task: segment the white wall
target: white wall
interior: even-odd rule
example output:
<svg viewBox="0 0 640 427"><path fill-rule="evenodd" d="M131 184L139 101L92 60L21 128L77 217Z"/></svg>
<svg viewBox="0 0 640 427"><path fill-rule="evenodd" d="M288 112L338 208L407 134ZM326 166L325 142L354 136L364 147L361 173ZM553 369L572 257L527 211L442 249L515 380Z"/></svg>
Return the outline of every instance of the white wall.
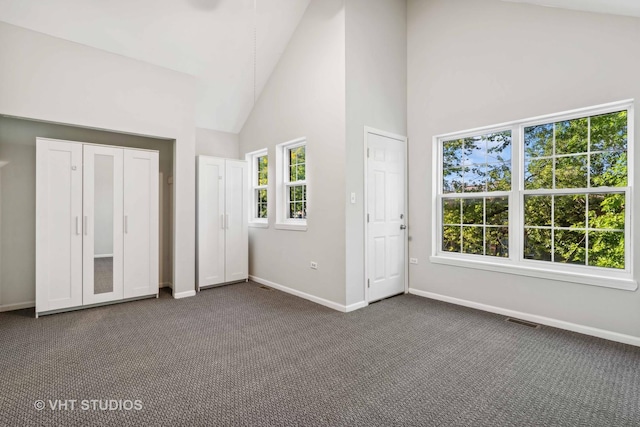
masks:
<svg viewBox="0 0 640 427"><path fill-rule="evenodd" d="M0 307L10 305L31 303L35 298L35 210L36 190L35 186L36 154L36 138L40 137L153 150L159 151L159 170L166 177L171 176L173 172L173 142L171 141L108 132L97 130L5 117L0 117L0 164L6 160L6 165L0 169L0 252L3 256L0 262ZM162 267L161 282L170 282L173 275L173 256L171 248L171 206L170 193L172 189L165 178L162 188L163 196L162 219Z"/></svg>
<svg viewBox="0 0 640 427"><path fill-rule="evenodd" d="M195 101L195 79L186 75L0 22L0 114L121 132L175 139L175 167L174 176L175 198L175 224L174 291L178 293L193 291L195 287L195 180L194 173L195 139L194 109Z"/></svg>
<svg viewBox="0 0 640 427"><path fill-rule="evenodd" d="M95 218L94 233L94 254L100 256L113 256L113 230L114 184L113 180L114 174L114 165L112 157L99 155L95 157L94 172L95 176L94 181L94 214Z"/></svg>
<svg viewBox="0 0 640 427"><path fill-rule="evenodd" d="M234 159L240 159L239 154L239 135L237 134L225 132L202 128L196 128L196 155L203 155Z"/></svg>
<svg viewBox="0 0 640 427"><path fill-rule="evenodd" d="M367 126L401 135L406 135L407 106L406 89L407 62L406 53L406 0L346 0L346 7L346 161L347 165L346 172L346 305L354 304L364 300L364 220L365 216L364 195L364 127ZM356 193L356 204L350 204L350 196L352 192Z"/></svg>
<svg viewBox="0 0 640 427"><path fill-rule="evenodd" d="M631 98L640 99L640 57L637 53L640 40L640 19L572 11L490 0L408 0L408 109L410 192L410 254L419 259L419 264L410 266L410 286L416 289L633 336L640 337L640 293L432 264L428 261L431 253L432 139L433 135ZM634 200L640 200L640 182L636 173ZM640 251L635 250L634 266L640 266ZM636 212L631 226L636 230L640 216ZM640 234L635 233L633 244L637 249L640 244ZM640 151L636 149L634 163L639 166ZM640 141L640 126L636 126L635 140Z"/></svg>
<svg viewBox="0 0 640 427"><path fill-rule="evenodd" d="M345 303L345 98L345 31L344 0L312 0L292 38L240 134L240 157L249 152L267 147L269 151L269 229L254 228L250 230L250 274L341 305ZM275 229L275 145L301 137L307 137L308 180L309 190L308 230L304 232ZM310 261L318 262L318 270L309 269Z"/></svg>

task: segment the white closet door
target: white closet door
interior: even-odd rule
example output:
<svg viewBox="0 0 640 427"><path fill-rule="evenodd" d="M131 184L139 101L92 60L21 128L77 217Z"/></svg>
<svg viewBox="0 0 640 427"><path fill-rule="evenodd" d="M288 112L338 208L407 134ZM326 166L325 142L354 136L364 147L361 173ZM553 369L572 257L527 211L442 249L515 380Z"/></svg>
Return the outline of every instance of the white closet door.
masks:
<svg viewBox="0 0 640 427"><path fill-rule="evenodd" d="M224 200L225 178L225 159L198 156L198 230L197 234L198 242L197 266L198 288L225 282L225 229Z"/></svg>
<svg viewBox="0 0 640 427"><path fill-rule="evenodd" d="M225 269L225 282L243 280L248 277L248 237L247 210L248 196L247 165L245 161L226 160L225 207L225 220L226 224L225 249L226 256Z"/></svg>
<svg viewBox="0 0 640 427"><path fill-rule="evenodd" d="M84 145L83 222L83 304L85 305L123 299L123 149L89 145Z"/></svg>
<svg viewBox="0 0 640 427"><path fill-rule="evenodd" d="M82 144L43 139L37 139L36 197L36 313L67 308L82 305L82 148Z"/></svg>
<svg viewBox="0 0 640 427"><path fill-rule="evenodd" d="M124 261L124 298L129 298L157 294L159 285L158 268L159 259L158 254L159 238L158 234L159 221L158 204L159 192L158 183L159 163L158 152L124 149Z"/></svg>

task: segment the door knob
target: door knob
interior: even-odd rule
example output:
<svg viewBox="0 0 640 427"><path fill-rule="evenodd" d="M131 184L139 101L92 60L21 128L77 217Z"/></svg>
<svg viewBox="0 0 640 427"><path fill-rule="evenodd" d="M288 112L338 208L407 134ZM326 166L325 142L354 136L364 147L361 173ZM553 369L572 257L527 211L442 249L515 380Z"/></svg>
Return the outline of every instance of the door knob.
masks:
<svg viewBox="0 0 640 427"><path fill-rule="evenodd" d="M400 224L400 229L403 230L404 230L408 227L406 225L402 224L401 226Z"/></svg>

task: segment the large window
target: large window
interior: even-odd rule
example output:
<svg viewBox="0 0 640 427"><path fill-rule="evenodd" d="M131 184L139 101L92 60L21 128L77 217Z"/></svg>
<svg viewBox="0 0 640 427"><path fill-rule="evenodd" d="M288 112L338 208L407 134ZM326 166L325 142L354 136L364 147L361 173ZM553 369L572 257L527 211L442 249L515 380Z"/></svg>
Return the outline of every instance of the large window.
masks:
<svg viewBox="0 0 640 427"><path fill-rule="evenodd" d="M631 213L630 198L632 169L629 160L632 117L632 102L625 102L560 114L474 131L436 137L437 181L435 203L437 214L434 220L435 247L433 261L459 265L505 267L505 271L586 283L625 288L635 288L630 262L631 245L630 224Z"/></svg>
<svg viewBox="0 0 640 427"><path fill-rule="evenodd" d="M253 226L266 226L268 223L268 184L269 180L268 167L269 165L268 160L267 149L258 151L247 154L246 158L249 164L251 185L250 201L251 211L250 210L249 224Z"/></svg>
<svg viewBox="0 0 640 427"><path fill-rule="evenodd" d="M306 224L308 205L307 163L306 140L305 138L277 145L277 167L279 171L277 189L278 207L276 228L299 230L306 230Z"/></svg>

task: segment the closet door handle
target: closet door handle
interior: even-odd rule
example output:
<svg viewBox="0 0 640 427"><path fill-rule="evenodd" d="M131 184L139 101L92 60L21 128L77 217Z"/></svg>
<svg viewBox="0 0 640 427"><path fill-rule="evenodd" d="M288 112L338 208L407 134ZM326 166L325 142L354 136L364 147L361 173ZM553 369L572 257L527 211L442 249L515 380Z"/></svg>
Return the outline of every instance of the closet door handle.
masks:
<svg viewBox="0 0 640 427"><path fill-rule="evenodd" d="M221 229L225 229L225 218L224 214L221 214L220 217L220 225Z"/></svg>
<svg viewBox="0 0 640 427"><path fill-rule="evenodd" d="M87 235L88 235L88 217L86 216L84 216L84 220L83 224L84 234Z"/></svg>
<svg viewBox="0 0 640 427"><path fill-rule="evenodd" d="M229 214L227 214L229 213L225 214L225 228L228 229L229 229Z"/></svg>
<svg viewBox="0 0 640 427"><path fill-rule="evenodd" d="M77 215L75 218L75 229L76 235L80 235L79 224L79 218Z"/></svg>
<svg viewBox="0 0 640 427"><path fill-rule="evenodd" d="M125 215L124 220L124 230L125 234L128 234L128 215Z"/></svg>

